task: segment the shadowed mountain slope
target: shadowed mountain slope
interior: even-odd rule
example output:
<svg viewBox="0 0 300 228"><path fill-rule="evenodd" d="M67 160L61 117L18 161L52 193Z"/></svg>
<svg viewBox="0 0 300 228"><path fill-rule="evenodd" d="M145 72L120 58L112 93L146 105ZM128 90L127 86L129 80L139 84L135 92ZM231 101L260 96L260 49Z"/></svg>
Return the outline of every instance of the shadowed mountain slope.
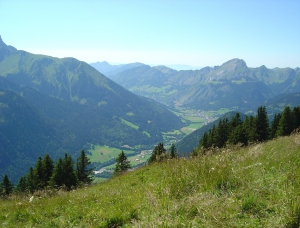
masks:
<svg viewBox="0 0 300 228"><path fill-rule="evenodd" d="M90 143L116 147L120 148L125 145L132 147L151 148L156 143L162 140L162 133L179 128L183 125L181 119L171 112L164 106L147 98L137 96L109 79L88 64L73 58L65 58L61 59L42 55L36 55L7 46L0 38L0 89L4 92L9 90L13 91L38 114L54 126L54 135L61 137L62 141L54 137L48 139L54 143L53 151L48 150L46 144L42 147L33 151L25 148L17 150L7 151L4 147L1 153L13 156L18 153L41 155L45 153L56 154L58 150L73 154L77 153L84 147L89 148ZM4 136L6 132L1 132ZM36 157L31 162L36 161Z"/></svg>

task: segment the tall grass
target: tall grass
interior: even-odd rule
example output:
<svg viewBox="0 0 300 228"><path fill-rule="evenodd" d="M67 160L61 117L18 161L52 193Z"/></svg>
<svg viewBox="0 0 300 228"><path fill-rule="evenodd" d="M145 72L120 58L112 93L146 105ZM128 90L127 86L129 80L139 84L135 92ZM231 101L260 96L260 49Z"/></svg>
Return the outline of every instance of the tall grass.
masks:
<svg viewBox="0 0 300 228"><path fill-rule="evenodd" d="M281 138L262 144L253 145L245 148L225 149L213 154L195 158L171 160L145 167L91 187L82 188L70 192L50 190L36 193L33 200L29 203L30 196L12 196L7 199L0 200L0 226L7 227L146 227L299 227L300 217L300 134Z"/></svg>

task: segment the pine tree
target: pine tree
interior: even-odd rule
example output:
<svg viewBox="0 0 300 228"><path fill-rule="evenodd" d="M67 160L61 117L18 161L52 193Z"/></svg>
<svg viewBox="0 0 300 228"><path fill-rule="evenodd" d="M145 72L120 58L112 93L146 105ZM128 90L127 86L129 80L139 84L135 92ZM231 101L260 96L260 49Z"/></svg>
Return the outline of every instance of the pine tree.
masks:
<svg viewBox="0 0 300 228"><path fill-rule="evenodd" d="M31 166L29 170L29 171L26 177L27 186L27 190L32 194L37 190L37 180L34 169Z"/></svg>
<svg viewBox="0 0 300 228"><path fill-rule="evenodd" d="M246 135L247 140L248 138L248 143L251 142L255 142L257 140L256 129L256 125L255 121L256 122L255 118L251 115L250 117L246 116L245 121L243 123L243 128Z"/></svg>
<svg viewBox="0 0 300 228"><path fill-rule="evenodd" d="M295 129L299 127L300 125L300 107L294 107L292 111L292 114L294 118L294 125L293 129Z"/></svg>
<svg viewBox="0 0 300 228"><path fill-rule="evenodd" d="M255 120L256 126L256 130L257 140L260 142L265 141L268 139L269 133L269 126L267 114L265 106L260 106L257 111L257 114Z"/></svg>
<svg viewBox="0 0 300 228"><path fill-rule="evenodd" d="M174 144L173 142L170 148L170 158L172 159L178 157L175 145Z"/></svg>
<svg viewBox="0 0 300 228"><path fill-rule="evenodd" d="M74 168L74 163L72 157L71 157L66 154L65 153L64 159L60 158L57 162L54 167L53 173L50 180L51 184L56 187L65 187L67 191L68 190L69 190L73 187L77 186L78 182Z"/></svg>
<svg viewBox="0 0 300 228"><path fill-rule="evenodd" d="M63 160L60 158L59 158L54 167L52 175L50 179L51 185L55 187L59 187L63 186L64 182L63 177L64 179L63 174Z"/></svg>
<svg viewBox="0 0 300 228"><path fill-rule="evenodd" d="M216 136L215 137L216 133L216 128L215 123L212 128L209 130L207 143L208 145L208 147L215 147L216 141L215 142Z"/></svg>
<svg viewBox="0 0 300 228"><path fill-rule="evenodd" d="M64 186L65 186L67 190L69 190L73 187L77 186L78 182L78 180L76 176L76 173L74 169L74 162L71 156L65 154L65 156L63 160L63 170Z"/></svg>
<svg viewBox="0 0 300 228"><path fill-rule="evenodd" d="M166 156L166 149L165 149L163 144L161 141L153 150L151 156L148 161L149 164L156 161L162 161Z"/></svg>
<svg viewBox="0 0 300 228"><path fill-rule="evenodd" d="M204 147L202 148L207 149L209 148L208 141L208 137L209 137L207 132L205 132L203 136L200 140L199 144L199 148L200 148Z"/></svg>
<svg viewBox="0 0 300 228"><path fill-rule="evenodd" d="M43 166L43 162L41 157L39 157L37 162L35 166L34 173L36 180L36 189L43 189L45 187L44 182Z"/></svg>
<svg viewBox="0 0 300 228"><path fill-rule="evenodd" d="M4 175L4 176L1 183L0 184L0 196L8 196L12 193L13 189L13 185L12 183L9 179L7 175Z"/></svg>
<svg viewBox="0 0 300 228"><path fill-rule="evenodd" d="M243 123L240 116L240 113L237 112L233 118L231 119L230 124L231 129L233 129L242 124Z"/></svg>
<svg viewBox="0 0 300 228"><path fill-rule="evenodd" d="M281 118L281 114L279 113L277 114L275 114L273 119L271 123L270 134L270 138L272 139L276 137L276 132L278 128L280 119Z"/></svg>
<svg viewBox="0 0 300 228"><path fill-rule="evenodd" d="M293 131L294 123L292 116L291 110L289 106L287 106L283 111L281 114L281 115L276 133L275 135L278 136L284 136L288 135Z"/></svg>
<svg viewBox="0 0 300 228"><path fill-rule="evenodd" d="M129 162L124 152L122 151L118 156L116 159L116 165L114 171L114 175L117 175L121 173L125 172L129 169L131 168L130 161Z"/></svg>
<svg viewBox="0 0 300 228"><path fill-rule="evenodd" d="M215 131L214 138L214 145L219 148L221 148L225 146L228 139L229 133L229 126L228 119L226 118L224 119L219 121L218 125Z"/></svg>
<svg viewBox="0 0 300 228"><path fill-rule="evenodd" d="M232 132L231 132L228 140L230 144L237 145L235 144L241 143L245 146L247 146L248 142L248 140L244 129L242 124L241 124L237 126L236 126Z"/></svg>
<svg viewBox="0 0 300 228"><path fill-rule="evenodd" d="M49 182L53 172L54 167L54 163L51 157L47 154L45 154L45 155L42 162L43 178L42 183L43 181L43 187L45 187L49 185Z"/></svg>
<svg viewBox="0 0 300 228"><path fill-rule="evenodd" d="M93 175L93 169L89 169L88 167L91 163L89 158L86 155L84 151L85 150L82 150L80 155L77 159L76 168L76 175L79 182L82 183L86 184L90 184L93 180L92 173Z"/></svg>
<svg viewBox="0 0 300 228"><path fill-rule="evenodd" d="M20 193L25 193L27 190L27 181L25 176L24 176L20 178L14 190L15 192Z"/></svg>

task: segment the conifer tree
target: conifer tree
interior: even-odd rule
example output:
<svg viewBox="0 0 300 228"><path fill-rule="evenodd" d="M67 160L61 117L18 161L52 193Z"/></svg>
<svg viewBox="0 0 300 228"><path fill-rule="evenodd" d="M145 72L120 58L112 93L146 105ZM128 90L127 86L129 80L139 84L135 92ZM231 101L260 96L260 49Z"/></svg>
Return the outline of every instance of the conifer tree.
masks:
<svg viewBox="0 0 300 228"><path fill-rule="evenodd" d="M59 158L54 167L52 175L50 179L51 185L55 187L59 187L63 186L64 182L63 169L63 160L60 158Z"/></svg>
<svg viewBox="0 0 300 228"><path fill-rule="evenodd" d="M294 123L290 107L288 106L287 105L281 114L281 116L279 122L278 127L276 131L276 136L284 136L288 135L293 131Z"/></svg>
<svg viewBox="0 0 300 228"><path fill-rule="evenodd" d="M251 115L250 117L246 116L245 121L243 123L243 128L246 135L246 137L248 140L248 142L255 142L257 140L256 129L256 123L255 118Z"/></svg>
<svg viewBox="0 0 300 228"><path fill-rule="evenodd" d="M203 136L200 140L199 144L199 148L203 148L202 147L205 149L209 148L208 141L208 137L209 137L207 132L205 132Z"/></svg>
<svg viewBox="0 0 300 228"><path fill-rule="evenodd" d="M238 111L232 119L231 118L230 125L231 129L233 129L242 124L243 123L241 119L240 114Z"/></svg>
<svg viewBox="0 0 300 228"><path fill-rule="evenodd" d="M89 168L90 163L91 164L90 160L86 155L84 151L85 150L82 150L80 155L77 159L76 168L76 175L79 182L82 183L88 184L92 182L93 180L92 173L93 175L93 169Z"/></svg>
<svg viewBox="0 0 300 228"><path fill-rule="evenodd" d="M300 125L300 107L294 107L292 111L292 113L294 120L294 125L293 129L295 129L299 127Z"/></svg>
<svg viewBox="0 0 300 228"><path fill-rule="evenodd" d="M29 171L26 177L27 186L27 190L32 194L37 190L37 180L34 169L31 166L29 170Z"/></svg>
<svg viewBox="0 0 300 228"><path fill-rule="evenodd" d="M59 158L57 162L55 163L52 175L50 179L51 185L54 186L59 187L63 186L64 182L63 169L64 169L63 165L63 161L62 158Z"/></svg>
<svg viewBox="0 0 300 228"><path fill-rule="evenodd" d="M161 141L153 150L151 156L148 161L148 163L153 163L151 162L159 161L163 160L166 156L166 149L165 149L163 144Z"/></svg>
<svg viewBox="0 0 300 228"><path fill-rule="evenodd" d="M257 111L257 114L255 119L256 129L257 140L260 142L265 141L268 139L269 133L269 126L267 114L265 106L260 106Z"/></svg>
<svg viewBox="0 0 300 228"><path fill-rule="evenodd" d="M273 119L271 123L270 132L270 137L272 140L275 136L276 138L276 134L278 127L281 116L281 114L279 113L277 114L275 114Z"/></svg>
<svg viewBox="0 0 300 228"><path fill-rule="evenodd" d="M228 139L229 133L229 129L230 129L229 125L228 120L227 118L224 119L219 121L218 125L215 131L214 140L214 146L218 147L220 148L225 146Z"/></svg>
<svg viewBox="0 0 300 228"><path fill-rule="evenodd" d="M25 176L22 177L21 176L14 190L15 192L20 193L25 193L27 190L27 181Z"/></svg>
<svg viewBox="0 0 300 228"><path fill-rule="evenodd" d="M60 157L54 167L53 173L50 181L53 186L60 187L65 187L67 191L68 190L69 190L73 187L77 186L78 182L74 168L74 163L72 157L70 156L66 153L63 160Z"/></svg>
<svg viewBox="0 0 300 228"><path fill-rule="evenodd" d="M176 148L174 144L173 142L170 148L170 158L172 159L177 157L178 156L177 153Z"/></svg>
<svg viewBox="0 0 300 228"><path fill-rule="evenodd" d="M116 165L114 171L114 175L117 175L121 173L125 172L129 169L131 168L130 161L129 162L124 152L122 151L118 156L116 159Z"/></svg>
<svg viewBox="0 0 300 228"><path fill-rule="evenodd" d="M230 144L237 145L235 144L241 143L245 146L247 146L248 142L248 140L244 129L242 124L241 124L237 126L236 126L231 132L228 140Z"/></svg>
<svg viewBox="0 0 300 228"><path fill-rule="evenodd" d="M11 194L13 190L13 185L11 181L9 179L7 175L4 175L4 176L1 183L0 184L0 196L7 196Z"/></svg>
<svg viewBox="0 0 300 228"><path fill-rule="evenodd" d="M54 163L51 157L47 154L45 154L45 155L42 162L43 178L42 183L43 181L43 187L45 187L49 185L49 182L53 172L54 167Z"/></svg>
<svg viewBox="0 0 300 228"><path fill-rule="evenodd" d="M44 183L43 164L42 159L43 158L39 157L37 162L35 166L34 173L36 180L36 189L43 189L45 187Z"/></svg>
<svg viewBox="0 0 300 228"><path fill-rule="evenodd" d="M216 132L216 128L215 123L212 128L209 130L207 143L208 145L208 147L215 147L216 141L215 143L216 136L215 138Z"/></svg>
<svg viewBox="0 0 300 228"><path fill-rule="evenodd" d="M74 162L71 156L70 156L66 154L65 155L63 162L63 172L64 184L67 190L70 190L72 187L77 186L78 182L78 180L76 176L76 173L74 169Z"/></svg>

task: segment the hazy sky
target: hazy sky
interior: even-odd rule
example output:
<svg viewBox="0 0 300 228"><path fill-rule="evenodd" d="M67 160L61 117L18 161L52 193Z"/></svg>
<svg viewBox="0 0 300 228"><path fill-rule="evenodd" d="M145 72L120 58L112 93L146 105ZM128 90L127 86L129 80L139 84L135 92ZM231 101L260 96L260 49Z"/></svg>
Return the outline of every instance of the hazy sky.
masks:
<svg viewBox="0 0 300 228"><path fill-rule="evenodd" d="M107 61L111 63L122 63L141 62L154 65L184 64L194 66L212 66L219 65L233 58L240 58L245 60L248 66L253 67L264 65L270 68L277 67L300 67L300 1L296 0L248 0L221 0L217 1L211 0L109 0L59 0L34 0L0 0L0 34L4 42L19 49L38 54L43 54L58 57L74 57L85 62Z"/></svg>

